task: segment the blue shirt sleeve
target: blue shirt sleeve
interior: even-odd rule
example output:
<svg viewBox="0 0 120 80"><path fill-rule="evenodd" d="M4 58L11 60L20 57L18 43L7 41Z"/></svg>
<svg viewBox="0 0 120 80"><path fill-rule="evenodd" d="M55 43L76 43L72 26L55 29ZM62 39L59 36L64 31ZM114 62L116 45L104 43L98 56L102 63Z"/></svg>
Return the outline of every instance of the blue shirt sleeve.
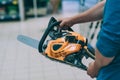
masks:
<svg viewBox="0 0 120 80"><path fill-rule="evenodd" d="M104 11L103 24L100 32L98 41L97 42L96 46L103 56L110 57L116 56L116 55L120 50L120 0L107 0Z"/></svg>
<svg viewBox="0 0 120 80"><path fill-rule="evenodd" d="M111 57L115 56L119 53L120 49L118 45L118 43L116 43L116 42L109 39L109 37L104 36L105 32L104 34L101 30L99 38L96 45L97 48L103 56L107 57ZM112 37L111 35L110 37Z"/></svg>

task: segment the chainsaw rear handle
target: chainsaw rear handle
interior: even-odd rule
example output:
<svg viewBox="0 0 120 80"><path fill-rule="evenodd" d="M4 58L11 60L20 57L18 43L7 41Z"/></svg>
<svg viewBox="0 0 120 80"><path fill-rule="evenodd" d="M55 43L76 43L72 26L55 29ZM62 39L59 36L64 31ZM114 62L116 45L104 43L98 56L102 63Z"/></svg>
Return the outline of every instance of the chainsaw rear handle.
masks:
<svg viewBox="0 0 120 80"><path fill-rule="evenodd" d="M48 26L43 35L39 43L38 50L39 52L43 52L43 44L45 40L50 32L55 26L60 26L58 25L62 22L56 20L54 17L51 17L50 22L49 20ZM68 31L73 31L69 26Z"/></svg>

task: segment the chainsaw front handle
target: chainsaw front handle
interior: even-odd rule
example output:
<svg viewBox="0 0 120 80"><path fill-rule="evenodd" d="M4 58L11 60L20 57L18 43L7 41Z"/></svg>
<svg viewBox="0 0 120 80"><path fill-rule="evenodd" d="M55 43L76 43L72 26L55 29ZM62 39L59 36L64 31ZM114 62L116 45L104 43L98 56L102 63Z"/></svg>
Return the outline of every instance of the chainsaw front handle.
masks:
<svg viewBox="0 0 120 80"><path fill-rule="evenodd" d="M43 44L45 41L47 37L50 32L54 27L59 26L59 25L61 22L56 20L54 17L51 17L50 22L49 20L48 26L43 35L39 43L38 50L39 52L43 52ZM68 31L73 31L69 26Z"/></svg>

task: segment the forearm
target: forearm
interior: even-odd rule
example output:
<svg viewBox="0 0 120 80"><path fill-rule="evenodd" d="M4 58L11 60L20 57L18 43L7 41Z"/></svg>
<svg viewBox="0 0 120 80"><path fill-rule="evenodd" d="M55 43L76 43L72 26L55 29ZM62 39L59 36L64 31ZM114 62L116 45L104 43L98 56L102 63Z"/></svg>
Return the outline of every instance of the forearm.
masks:
<svg viewBox="0 0 120 80"><path fill-rule="evenodd" d="M96 60L95 58L94 65L95 71L97 71L98 72L101 68L110 64L114 58L115 57L107 58L109 57L104 57L97 49L96 51L96 55L95 53Z"/></svg>
<svg viewBox="0 0 120 80"><path fill-rule="evenodd" d="M105 0L101 2L100 2L92 8L91 8L88 10L84 12L79 14L72 17L73 23L78 24L76 23L80 23L87 22L94 21L102 19L103 15L104 5L106 0Z"/></svg>
<svg viewBox="0 0 120 80"><path fill-rule="evenodd" d="M95 56L95 61L90 63L87 71L87 74L91 76L92 78L97 77L98 73L101 68L106 66L110 64L114 58L115 57L107 58L109 57L105 57L97 50L96 49Z"/></svg>

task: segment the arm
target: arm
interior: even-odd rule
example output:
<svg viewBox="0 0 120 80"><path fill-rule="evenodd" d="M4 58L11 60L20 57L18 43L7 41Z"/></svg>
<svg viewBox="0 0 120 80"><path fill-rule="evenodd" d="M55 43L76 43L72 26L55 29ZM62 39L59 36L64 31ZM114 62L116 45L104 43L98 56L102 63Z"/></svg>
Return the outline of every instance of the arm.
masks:
<svg viewBox="0 0 120 80"><path fill-rule="evenodd" d="M103 15L104 3L105 5L106 0L105 0L101 2L100 2L92 8L82 13L75 16L73 16L73 19L74 23L81 23L85 22L94 21L102 19Z"/></svg>
<svg viewBox="0 0 120 80"><path fill-rule="evenodd" d="M109 57L105 57L102 55L101 54L98 50L96 50L95 57L96 57L94 62L90 63L88 68L87 73L89 75L93 78L97 76L99 71L102 67L106 66L111 63L111 62L114 58L115 57L107 58Z"/></svg>
<svg viewBox="0 0 120 80"><path fill-rule="evenodd" d="M103 15L104 3L105 5L106 0L100 2L92 8L84 12L74 16L68 18L64 18L59 21L62 21L60 25L61 27L64 26L69 26L69 27L75 24L80 23L86 22L99 20L102 19Z"/></svg>

